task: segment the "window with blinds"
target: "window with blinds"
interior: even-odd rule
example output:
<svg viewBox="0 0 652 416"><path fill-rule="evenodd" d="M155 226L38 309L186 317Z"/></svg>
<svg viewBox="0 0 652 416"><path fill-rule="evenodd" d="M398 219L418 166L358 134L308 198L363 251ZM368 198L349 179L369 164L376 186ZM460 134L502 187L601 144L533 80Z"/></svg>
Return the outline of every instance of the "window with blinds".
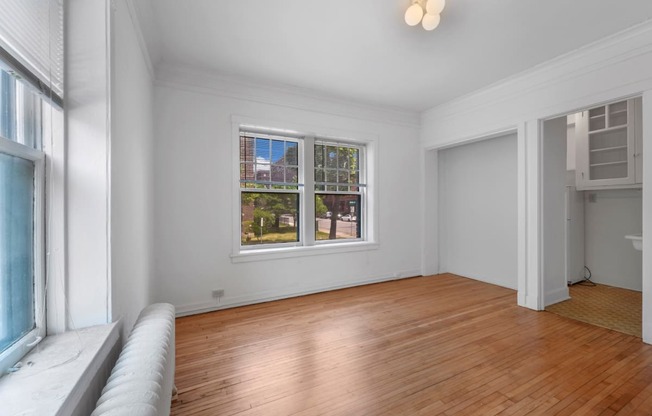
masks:
<svg viewBox="0 0 652 416"><path fill-rule="evenodd" d="M64 87L63 58L63 0L0 0L0 375L6 374L19 360L45 337L45 204L45 177L46 143L49 152L52 147L52 125L44 121L54 119L55 108L62 108ZM46 135L51 141L43 140Z"/></svg>
<svg viewBox="0 0 652 416"><path fill-rule="evenodd" d="M4 61L4 69L8 72L23 78L31 85L36 88L46 97L61 106L64 88L64 75L63 0L2 0L2 11L0 15L0 59Z"/></svg>

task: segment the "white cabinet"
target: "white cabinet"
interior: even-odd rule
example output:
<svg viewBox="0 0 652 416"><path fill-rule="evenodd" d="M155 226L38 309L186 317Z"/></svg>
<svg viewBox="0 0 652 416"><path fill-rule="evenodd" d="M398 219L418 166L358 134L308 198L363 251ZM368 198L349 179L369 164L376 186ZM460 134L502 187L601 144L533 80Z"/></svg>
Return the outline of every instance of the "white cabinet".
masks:
<svg viewBox="0 0 652 416"><path fill-rule="evenodd" d="M576 156L576 183L579 190L591 189L640 187L642 182L642 140L641 117L641 100L640 98L621 101L593 108L578 114L576 122L577 141Z"/></svg>

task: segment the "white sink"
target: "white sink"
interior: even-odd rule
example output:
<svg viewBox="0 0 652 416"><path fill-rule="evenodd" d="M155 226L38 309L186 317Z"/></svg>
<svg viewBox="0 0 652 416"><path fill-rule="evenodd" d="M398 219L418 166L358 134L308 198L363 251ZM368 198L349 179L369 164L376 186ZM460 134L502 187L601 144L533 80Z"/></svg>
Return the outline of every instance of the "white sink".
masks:
<svg viewBox="0 0 652 416"><path fill-rule="evenodd" d="M639 234L635 235L626 235L625 238L631 240L633 245L636 250L642 251L642 234Z"/></svg>

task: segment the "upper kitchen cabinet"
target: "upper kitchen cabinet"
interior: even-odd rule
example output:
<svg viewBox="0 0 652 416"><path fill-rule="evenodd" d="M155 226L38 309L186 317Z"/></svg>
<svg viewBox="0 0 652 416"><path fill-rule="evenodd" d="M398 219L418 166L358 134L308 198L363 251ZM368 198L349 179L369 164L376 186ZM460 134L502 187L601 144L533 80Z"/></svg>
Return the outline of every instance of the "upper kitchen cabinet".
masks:
<svg viewBox="0 0 652 416"><path fill-rule="evenodd" d="M637 98L617 102L593 108L578 114L576 122L576 152L576 183L578 190L591 189L607 189L640 187L642 180L642 139L641 116L641 98Z"/></svg>

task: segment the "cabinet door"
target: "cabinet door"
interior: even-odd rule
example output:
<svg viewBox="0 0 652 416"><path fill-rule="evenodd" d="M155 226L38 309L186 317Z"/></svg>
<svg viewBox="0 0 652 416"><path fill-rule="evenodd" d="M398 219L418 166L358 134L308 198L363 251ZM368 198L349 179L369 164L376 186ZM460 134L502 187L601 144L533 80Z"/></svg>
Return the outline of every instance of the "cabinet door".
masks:
<svg viewBox="0 0 652 416"><path fill-rule="evenodd" d="M582 113L578 119L577 152L577 168L576 172L577 186L583 188L635 184L635 173L634 154L635 142L634 103L632 99L594 108Z"/></svg>
<svg viewBox="0 0 652 416"><path fill-rule="evenodd" d="M635 183L639 184L643 184L643 151L642 128L642 98L637 98L632 101L634 101L634 113L635 118L634 122L635 136L635 149L634 153L635 163Z"/></svg>

